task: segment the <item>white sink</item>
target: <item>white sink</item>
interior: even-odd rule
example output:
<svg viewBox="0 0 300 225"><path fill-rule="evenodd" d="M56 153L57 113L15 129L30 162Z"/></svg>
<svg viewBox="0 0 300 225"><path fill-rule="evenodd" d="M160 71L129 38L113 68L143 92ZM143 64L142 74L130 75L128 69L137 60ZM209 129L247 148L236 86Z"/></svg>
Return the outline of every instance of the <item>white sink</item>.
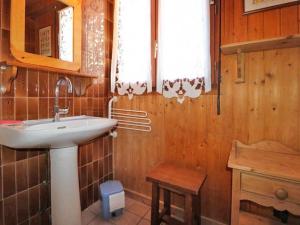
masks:
<svg viewBox="0 0 300 225"><path fill-rule="evenodd" d="M4 125L0 126L0 144L7 146L11 148L20 149L45 148L55 149L60 148L73 147L93 139L103 134L113 128L117 123L117 121L112 119L83 116L76 117L72 117L62 118L60 122L54 122L50 119L44 120L25 121L20 125Z"/></svg>
<svg viewBox="0 0 300 225"><path fill-rule="evenodd" d="M52 225L81 225L81 213L79 187L78 170L78 145L96 138L114 128L117 124L117 120L103 118L83 116L75 117L62 118L60 122L54 122L51 120L24 121L21 125L0 125L0 144L16 149L25 149L46 148L50 148L51 176L51 203Z"/></svg>

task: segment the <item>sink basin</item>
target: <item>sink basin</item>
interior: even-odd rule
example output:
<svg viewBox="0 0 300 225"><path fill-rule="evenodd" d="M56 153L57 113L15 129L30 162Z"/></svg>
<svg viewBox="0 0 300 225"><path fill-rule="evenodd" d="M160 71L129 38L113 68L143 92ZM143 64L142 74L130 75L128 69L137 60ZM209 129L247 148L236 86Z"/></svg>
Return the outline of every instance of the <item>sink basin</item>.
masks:
<svg viewBox="0 0 300 225"><path fill-rule="evenodd" d="M81 213L79 187L78 168L78 145L94 139L110 130L117 125L117 120L103 118L83 116L73 117L63 118L58 122L54 122L50 119L45 120L25 121L21 124L16 125L0 125L0 144L16 149L23 149L46 148L50 148L51 192L51 203L52 225L81 225Z"/></svg>
<svg viewBox="0 0 300 225"><path fill-rule="evenodd" d="M25 121L20 125L4 125L0 126L0 144L7 146L11 148L20 149L45 148L56 149L76 146L93 139L103 134L113 128L117 123L117 121L112 119L83 116L73 117L62 118L60 122L53 122L51 119L30 121Z"/></svg>

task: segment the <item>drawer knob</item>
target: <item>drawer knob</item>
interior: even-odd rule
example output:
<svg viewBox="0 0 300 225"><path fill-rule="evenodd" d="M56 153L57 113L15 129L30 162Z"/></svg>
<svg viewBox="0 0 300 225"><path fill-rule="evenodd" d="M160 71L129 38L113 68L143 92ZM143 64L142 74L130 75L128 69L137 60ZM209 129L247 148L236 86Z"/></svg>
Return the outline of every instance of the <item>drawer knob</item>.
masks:
<svg viewBox="0 0 300 225"><path fill-rule="evenodd" d="M275 193L276 198L280 200L286 200L288 197L288 192L286 190L282 189L278 189Z"/></svg>

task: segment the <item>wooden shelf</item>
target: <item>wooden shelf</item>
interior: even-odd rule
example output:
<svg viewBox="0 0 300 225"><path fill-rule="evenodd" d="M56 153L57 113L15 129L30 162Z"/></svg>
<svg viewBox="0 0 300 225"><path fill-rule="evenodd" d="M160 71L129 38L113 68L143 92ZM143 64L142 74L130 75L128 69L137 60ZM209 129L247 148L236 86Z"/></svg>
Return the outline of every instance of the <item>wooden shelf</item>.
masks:
<svg viewBox="0 0 300 225"><path fill-rule="evenodd" d="M298 35L293 35L285 37L276 38L268 39L264 39L256 41L242 42L225 45L222 45L221 47L223 54L227 55L232 54L244 53L251 52L267 50L278 49L285 48L300 47L300 34L296 34Z"/></svg>
<svg viewBox="0 0 300 225"><path fill-rule="evenodd" d="M240 213L239 224L240 225L286 225L282 223L268 218L263 217L249 213L241 211Z"/></svg>
<svg viewBox="0 0 300 225"><path fill-rule="evenodd" d="M73 71L58 69L49 67L37 66L35 65L22 63L15 60L7 60L9 61L1 62L0 64L4 64L10 66L14 66L23 68L27 68L36 70L47 71L61 74L70 75L81 77L92 78L98 78L98 76L94 75L87 74L75 71Z"/></svg>
<svg viewBox="0 0 300 225"><path fill-rule="evenodd" d="M278 38L264 39L255 41L241 42L224 45L221 46L222 53L226 55L236 54L237 56L237 77L235 78L235 82L238 83L244 83L245 81L245 53L260 51L287 48L300 47L300 34L296 34L298 35L294 35L283 37Z"/></svg>

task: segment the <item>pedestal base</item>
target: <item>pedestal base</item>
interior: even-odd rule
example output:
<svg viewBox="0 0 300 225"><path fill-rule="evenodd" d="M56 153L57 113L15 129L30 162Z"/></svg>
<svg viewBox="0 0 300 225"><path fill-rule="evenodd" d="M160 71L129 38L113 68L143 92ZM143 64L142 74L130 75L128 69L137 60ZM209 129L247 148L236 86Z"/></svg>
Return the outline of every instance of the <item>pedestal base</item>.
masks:
<svg viewBox="0 0 300 225"><path fill-rule="evenodd" d="M78 146L74 147L59 149L50 149L51 173L51 203L52 221L52 225L81 225L81 215L80 196L79 189L78 166Z"/></svg>

